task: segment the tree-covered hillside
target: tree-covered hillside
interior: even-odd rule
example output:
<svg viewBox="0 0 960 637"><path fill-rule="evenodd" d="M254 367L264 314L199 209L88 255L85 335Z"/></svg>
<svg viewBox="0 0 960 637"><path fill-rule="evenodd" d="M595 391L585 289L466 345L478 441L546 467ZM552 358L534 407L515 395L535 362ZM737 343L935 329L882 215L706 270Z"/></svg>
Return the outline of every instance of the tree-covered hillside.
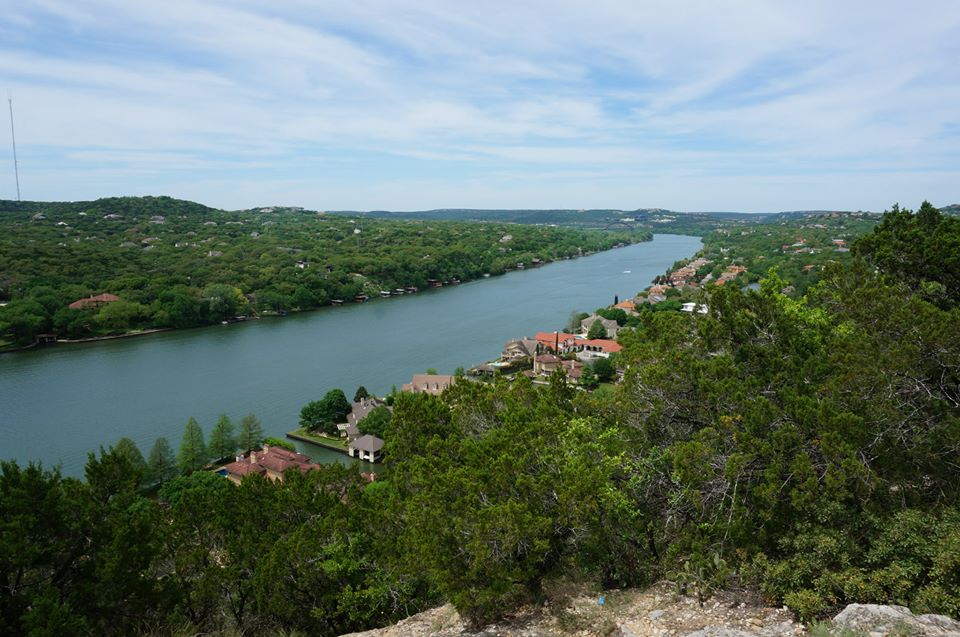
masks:
<svg viewBox="0 0 960 637"><path fill-rule="evenodd" d="M371 484L350 468L334 465L303 475L294 470L281 485L252 474L238 488L217 474L199 471L162 483L155 499L141 496L144 476L128 445L91 455L84 481L63 478L54 470L3 463L0 477L0 633L10 635L337 634L391 622L426 606L449 599L465 617L479 624L541 599L564 578L590 582L598 588L645 584L664 576L701 598L730 583L751 588L810 619L849 602L896 603L918 611L960 615L960 303L951 279L960 225L925 205L919 214L896 210L854 248L863 259L828 265L821 280L799 299L780 294L785 282L771 275L755 291L729 285L710 289L708 315L648 311L621 339L626 376L614 393L575 391L558 371L543 388L520 376L514 382L458 383L442 396L400 394L387 430L386 468Z"/></svg>
<svg viewBox="0 0 960 637"><path fill-rule="evenodd" d="M242 211L223 211L164 197L102 199L92 202L54 203L0 201L0 303L0 341L22 345L31 343L37 334L52 332L63 338L79 338L157 327L187 327L217 322L237 316L304 310L329 304L334 299L352 300L357 295L410 287L424 289L430 281L467 280L501 273L521 262L542 262L610 248L617 244L650 239L647 231L599 232L514 224L399 221L350 218L287 208L264 208ZM67 304L89 296L106 293L120 297L120 301L71 310Z"/></svg>

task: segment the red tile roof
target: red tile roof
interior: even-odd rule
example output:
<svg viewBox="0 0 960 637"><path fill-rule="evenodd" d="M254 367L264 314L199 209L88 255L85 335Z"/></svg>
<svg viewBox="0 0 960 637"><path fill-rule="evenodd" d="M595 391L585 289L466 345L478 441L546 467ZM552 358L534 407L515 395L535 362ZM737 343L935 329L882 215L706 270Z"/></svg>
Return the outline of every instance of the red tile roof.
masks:
<svg viewBox="0 0 960 637"><path fill-rule="evenodd" d="M578 345L588 346L598 348L602 351L608 353L615 353L621 351L623 348L618 342L607 339L591 339L589 340L583 340L579 341Z"/></svg>
<svg viewBox="0 0 960 637"><path fill-rule="evenodd" d="M266 475L268 471L278 474L283 474L287 469L296 468L303 473L320 467L315 463L311 462L310 458L304 454L287 450L276 446L265 446L261 452L252 452L247 456L225 466L226 471L230 474L240 478L253 473L261 475Z"/></svg>
<svg viewBox="0 0 960 637"><path fill-rule="evenodd" d="M537 332L535 336L536 340L543 346L552 350L556 349L556 344L558 341L561 349L569 346L572 341L576 341L576 336L572 334L547 332Z"/></svg>
<svg viewBox="0 0 960 637"><path fill-rule="evenodd" d="M118 296L108 293L105 293L89 297L75 301L67 306L71 309L83 309L89 307L97 307L100 305L107 303L115 302L121 300Z"/></svg>

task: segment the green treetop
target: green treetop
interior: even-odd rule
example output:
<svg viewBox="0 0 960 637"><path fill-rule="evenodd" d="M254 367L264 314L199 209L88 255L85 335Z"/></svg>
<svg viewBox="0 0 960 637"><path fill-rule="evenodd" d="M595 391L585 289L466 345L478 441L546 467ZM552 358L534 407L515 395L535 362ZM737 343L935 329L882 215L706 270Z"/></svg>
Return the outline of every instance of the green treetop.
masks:
<svg viewBox="0 0 960 637"><path fill-rule="evenodd" d="M183 473L188 474L204 467L209 459L209 454L205 444L202 429L195 419L190 417L185 427L178 456L178 465Z"/></svg>

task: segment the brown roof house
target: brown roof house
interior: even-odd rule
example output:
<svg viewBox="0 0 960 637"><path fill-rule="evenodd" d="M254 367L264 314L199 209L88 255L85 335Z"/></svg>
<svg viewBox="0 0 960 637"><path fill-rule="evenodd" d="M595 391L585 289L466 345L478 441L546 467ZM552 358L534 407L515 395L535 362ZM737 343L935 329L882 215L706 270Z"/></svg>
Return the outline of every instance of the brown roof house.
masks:
<svg viewBox="0 0 960 637"><path fill-rule="evenodd" d="M539 343L536 339L522 338L524 339L513 339L505 344L501 357L504 362L511 362L531 358L536 355Z"/></svg>
<svg viewBox="0 0 960 637"><path fill-rule="evenodd" d="M579 384L584 364L577 360L563 360L561 364L565 372L567 379L571 382Z"/></svg>
<svg viewBox="0 0 960 637"><path fill-rule="evenodd" d="M366 434L354 440L348 444L347 452L348 456L371 462L379 462L382 458L382 452L384 444L383 440L370 434Z"/></svg>
<svg viewBox="0 0 960 637"><path fill-rule="evenodd" d="M303 454L274 446L264 445L261 451L251 451L248 456L238 455L235 461L225 466L221 471L225 471L226 477L238 485L246 475L257 474L275 481L278 480L282 481L284 473L290 469L296 469L303 473L319 468L318 464L312 462L309 457Z"/></svg>
<svg viewBox="0 0 960 637"><path fill-rule="evenodd" d="M411 382L402 386L402 391L416 393L426 393L438 395L455 383L455 376L449 375L415 374Z"/></svg>
<svg viewBox="0 0 960 637"><path fill-rule="evenodd" d="M561 367L561 359L553 354L542 354L534 357L534 366L533 370L535 375L548 375Z"/></svg>
<svg viewBox="0 0 960 637"><path fill-rule="evenodd" d="M93 309L98 308L103 305L121 300L118 296L108 293L92 296L74 301L67 306L71 309Z"/></svg>
<svg viewBox="0 0 960 637"><path fill-rule="evenodd" d="M360 434L358 427L359 423L364 419L375 409L386 404L385 402L375 397L367 397L358 402L354 402L352 406L351 412L347 414L347 423L337 424L337 428L342 437L346 437L349 441L356 439Z"/></svg>
<svg viewBox="0 0 960 637"><path fill-rule="evenodd" d="M617 321L603 318L595 314L581 320L581 330L584 335L588 334L594 323L598 321L602 324L606 332L608 338L615 339L620 328Z"/></svg>

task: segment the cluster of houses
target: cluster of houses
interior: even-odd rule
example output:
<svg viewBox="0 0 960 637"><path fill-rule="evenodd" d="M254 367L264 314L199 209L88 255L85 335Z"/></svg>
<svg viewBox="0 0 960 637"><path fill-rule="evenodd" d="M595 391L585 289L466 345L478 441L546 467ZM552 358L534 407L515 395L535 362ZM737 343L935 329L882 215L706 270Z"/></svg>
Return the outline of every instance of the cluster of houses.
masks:
<svg viewBox="0 0 960 637"><path fill-rule="evenodd" d="M615 340L620 327L616 321L593 314L582 320L580 333L576 334L561 332L537 332L533 338L526 337L510 340L505 344L499 362L477 367L478 372L492 371L499 365L511 367L532 361L532 369L525 370L523 374L532 378L547 377L559 369L564 371L568 380L575 383L579 382L584 364L589 363L598 358L607 358L623 349ZM591 339L586 336L597 321L603 326L608 337ZM622 309L635 311L635 305L630 301L629 308L616 305Z"/></svg>
<svg viewBox="0 0 960 637"><path fill-rule="evenodd" d="M340 436L347 439L347 456L371 462L377 462L381 460L384 441L378 437L370 434L361 435L358 425L364 419L375 409L382 406L386 407L386 403L378 398L370 396L353 403L351 411L347 416L347 422L336 425Z"/></svg>
<svg viewBox="0 0 960 637"><path fill-rule="evenodd" d="M730 281L734 280L747 271L746 267L739 265L729 265L720 275L714 283L721 286ZM708 281L705 277L704 282Z"/></svg>
<svg viewBox="0 0 960 637"><path fill-rule="evenodd" d="M561 369L570 382L579 384L584 366L600 358L608 358L624 349L616 340L621 327L616 321L593 314L581 320L579 333L553 332L537 332L534 337L512 339L506 343L498 360L474 368L471 372L480 374L532 364L523 374L533 379L547 377ZM282 479L283 472L294 467L304 472L316 467L306 455L265 445L262 451L239 457L220 471L237 484L246 475L257 473L273 480ZM382 461L384 441L377 436L361 433L359 423L373 411L387 403L375 397L366 397L354 403L345 423L336 425L340 436L347 441L346 454L351 457L371 462ZM666 293L672 287L697 287L696 272L711 261L699 258L668 274L666 283L649 286L646 294L634 299L617 302L612 307L636 316L639 303L658 303L666 300ZM401 386L404 392L439 395L457 383L457 376L437 374L414 374L410 382ZM747 270L741 266L727 266L716 282L721 285L736 278ZM706 306L687 302L681 309L687 312L706 313ZM590 330L599 322L607 338L589 338ZM712 278L709 274L704 283Z"/></svg>
<svg viewBox="0 0 960 637"><path fill-rule="evenodd" d="M696 279L697 271L704 266L711 264L710 260L700 257L677 269L670 273L667 278L673 287L699 287Z"/></svg>

